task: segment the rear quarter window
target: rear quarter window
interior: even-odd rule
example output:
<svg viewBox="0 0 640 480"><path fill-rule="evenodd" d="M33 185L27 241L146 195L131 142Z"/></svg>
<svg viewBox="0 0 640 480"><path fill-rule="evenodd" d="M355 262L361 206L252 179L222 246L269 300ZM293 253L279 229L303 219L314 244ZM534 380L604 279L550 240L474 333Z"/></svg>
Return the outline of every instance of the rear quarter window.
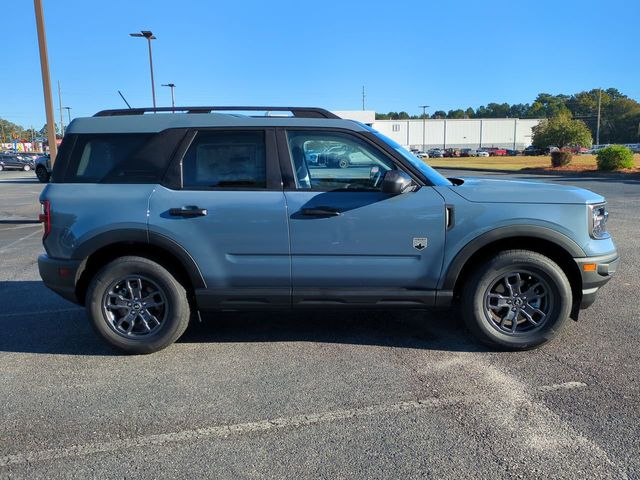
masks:
<svg viewBox="0 0 640 480"><path fill-rule="evenodd" d="M162 179L175 149L186 133L186 129L172 129L157 133L78 134L65 136L56 160L53 175L53 182L60 183L159 183Z"/></svg>

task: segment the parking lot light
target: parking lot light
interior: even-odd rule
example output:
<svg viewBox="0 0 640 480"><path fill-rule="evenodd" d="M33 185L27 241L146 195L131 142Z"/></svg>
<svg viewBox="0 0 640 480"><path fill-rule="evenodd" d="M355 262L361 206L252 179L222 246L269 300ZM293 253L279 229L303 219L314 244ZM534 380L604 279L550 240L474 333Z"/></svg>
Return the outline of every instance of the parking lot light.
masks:
<svg viewBox="0 0 640 480"><path fill-rule="evenodd" d="M174 90L176 85L173 83L169 83L167 84L162 84L161 86L169 87L171 90L171 96L172 108L172 112L175 113L175 101Z"/></svg>
<svg viewBox="0 0 640 480"><path fill-rule="evenodd" d="M149 62L150 66L151 84L153 108L156 108L155 86L154 83L154 74L152 57L152 53L151 40L157 39L156 38L151 31L142 31L139 33L130 33L130 36L135 37L139 37L146 38L148 42Z"/></svg>

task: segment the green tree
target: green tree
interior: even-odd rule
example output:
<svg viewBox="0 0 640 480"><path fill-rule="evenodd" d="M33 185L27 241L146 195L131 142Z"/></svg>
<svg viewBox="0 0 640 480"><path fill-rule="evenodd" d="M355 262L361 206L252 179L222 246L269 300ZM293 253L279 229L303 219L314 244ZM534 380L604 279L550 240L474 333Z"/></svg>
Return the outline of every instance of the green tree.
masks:
<svg viewBox="0 0 640 480"><path fill-rule="evenodd" d="M437 119L442 118L446 118L447 114L445 111L441 110L437 110L432 114L432 118Z"/></svg>
<svg viewBox="0 0 640 480"><path fill-rule="evenodd" d="M465 117L465 113L462 109L458 109L456 110L450 110L447 114L447 118L454 119L461 119Z"/></svg>
<svg viewBox="0 0 640 480"><path fill-rule="evenodd" d="M545 148L551 146L555 146L559 148L564 148L570 146L590 147L592 143L592 137L589 129L584 122L572 118L570 112L562 112L552 118L543 121L533 128L533 133L532 142L535 147L540 148Z"/></svg>

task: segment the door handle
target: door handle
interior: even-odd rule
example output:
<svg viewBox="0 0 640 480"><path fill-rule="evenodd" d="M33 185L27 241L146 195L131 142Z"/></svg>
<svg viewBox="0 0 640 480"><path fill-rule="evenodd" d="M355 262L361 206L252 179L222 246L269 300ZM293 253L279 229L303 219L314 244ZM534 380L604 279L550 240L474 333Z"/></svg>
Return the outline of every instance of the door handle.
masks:
<svg viewBox="0 0 640 480"><path fill-rule="evenodd" d="M179 208L171 208L168 213L172 216L191 217L206 216L208 212L207 213L207 209L200 208L196 206L186 206Z"/></svg>
<svg viewBox="0 0 640 480"><path fill-rule="evenodd" d="M320 207L316 207L304 208L301 211L303 215L308 216L337 216L341 215L341 212L334 208L330 207L318 206Z"/></svg>

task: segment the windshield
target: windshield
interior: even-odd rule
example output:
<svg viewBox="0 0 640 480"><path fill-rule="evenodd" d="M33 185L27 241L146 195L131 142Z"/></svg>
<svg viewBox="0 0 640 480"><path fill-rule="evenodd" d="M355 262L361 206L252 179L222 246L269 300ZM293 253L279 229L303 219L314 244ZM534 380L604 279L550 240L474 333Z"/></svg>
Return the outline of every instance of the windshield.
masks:
<svg viewBox="0 0 640 480"><path fill-rule="evenodd" d="M402 155L408 162L416 168L435 186L449 186L453 184L450 181L420 159L413 155L399 144L370 127L367 127L371 132Z"/></svg>

